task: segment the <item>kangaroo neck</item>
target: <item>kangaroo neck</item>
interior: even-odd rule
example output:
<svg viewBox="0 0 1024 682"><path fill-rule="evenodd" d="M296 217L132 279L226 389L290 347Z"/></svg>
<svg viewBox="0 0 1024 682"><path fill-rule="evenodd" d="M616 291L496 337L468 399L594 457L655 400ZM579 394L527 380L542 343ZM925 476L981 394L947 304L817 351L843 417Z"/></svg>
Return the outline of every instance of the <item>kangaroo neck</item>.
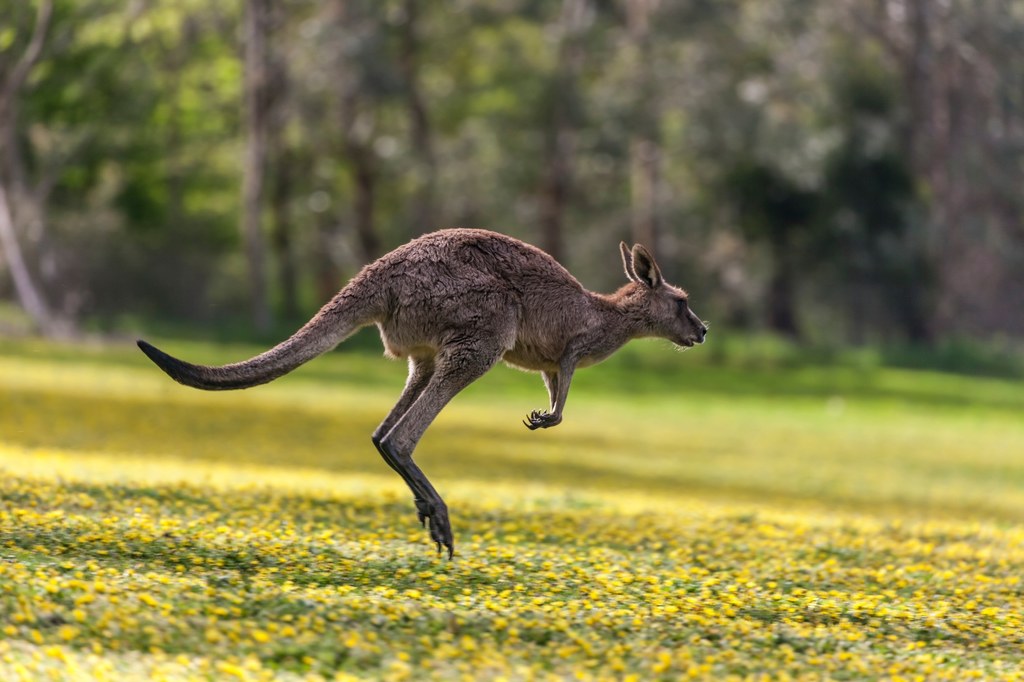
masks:
<svg viewBox="0 0 1024 682"><path fill-rule="evenodd" d="M607 295L590 292L590 301L593 313L592 322L584 336L580 358L580 366L588 366L602 361L632 339L644 336L643 331L636 316L631 314L628 302L616 294Z"/></svg>

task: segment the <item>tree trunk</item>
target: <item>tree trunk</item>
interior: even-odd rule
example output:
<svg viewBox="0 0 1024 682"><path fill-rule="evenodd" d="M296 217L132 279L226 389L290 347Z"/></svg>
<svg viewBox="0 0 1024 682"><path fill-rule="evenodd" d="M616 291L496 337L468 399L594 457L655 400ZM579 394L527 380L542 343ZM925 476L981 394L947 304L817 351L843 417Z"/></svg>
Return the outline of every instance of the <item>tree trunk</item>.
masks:
<svg viewBox="0 0 1024 682"><path fill-rule="evenodd" d="M375 227L375 200L377 177L372 158L372 151L366 146L353 143L348 146L349 157L353 165L353 180L355 193L354 206L355 228L363 262L368 263L379 257L381 248Z"/></svg>
<svg viewBox="0 0 1024 682"><path fill-rule="evenodd" d="M25 170L18 143L17 131L20 96L31 71L42 53L53 12L52 0L42 0L38 6L33 30L25 50L0 84L0 140L3 144L0 171L0 252L11 274L19 302L38 330L46 336L57 336L70 333L71 325L53 313L29 269L20 244L9 190L23 198L21 209L18 213L22 220L26 214L31 214L42 229L42 209L35 201L36 197L28 189Z"/></svg>
<svg viewBox="0 0 1024 682"><path fill-rule="evenodd" d="M545 132L545 167L541 188L539 218L541 229L541 242L543 249L558 261L562 261L564 249L563 223L565 210L570 191L571 173L568 162L574 147L574 133L560 122L553 122L551 128Z"/></svg>
<svg viewBox="0 0 1024 682"><path fill-rule="evenodd" d="M313 265L315 278L314 283L317 303L325 302L332 298L344 282L341 270L336 259L332 253L335 241L336 225L327 220L325 215L321 214L318 218L316 236L317 240Z"/></svg>
<svg viewBox="0 0 1024 682"><path fill-rule="evenodd" d="M643 244L657 254L660 239L657 218L657 191L660 162L660 149L655 141L642 135L634 135L630 141L631 231L634 241Z"/></svg>
<svg viewBox="0 0 1024 682"><path fill-rule="evenodd" d="M280 44L280 28L286 20L282 7L276 7L268 28L268 97L268 155L270 163L269 173L271 178L270 203L272 224L271 239L281 297L281 313L289 320L299 317L297 270L292 235L294 227L290 210L293 188L293 174L299 171L287 138L288 128L293 108L288 69L285 53Z"/></svg>
<svg viewBox="0 0 1024 682"><path fill-rule="evenodd" d="M571 160L575 150L577 81L583 58L583 50L580 40L581 34L591 19L589 0L563 0L562 11L556 28L558 36L558 63L550 82L545 104L547 108L544 135L544 167L541 181L539 214L542 247L557 260L562 260L564 253L564 216L571 193L572 179Z"/></svg>
<svg viewBox="0 0 1024 682"><path fill-rule="evenodd" d="M905 113L899 125L900 150L907 160L918 185L926 186L930 198L922 200L921 233L908 235L907 254L915 263L904 266L910 271L891 274L887 286L904 293L891 301L907 340L924 344L933 342L940 323L933 300L942 287L938 286L946 247L949 215L943 207L949 192L948 174L942 169L948 162L948 149L939 132L947 115L942 98L938 96L940 68L937 64L937 47L933 30L935 7L932 0L907 0L903 4L904 15L897 17L891 15L888 0L875 0L870 13L862 15L855 12L851 16L855 22L867 27L869 36L879 41L891 58L903 81ZM862 8L861 4L850 2L851 7Z"/></svg>
<svg viewBox="0 0 1024 682"><path fill-rule="evenodd" d="M297 272L292 241L292 224L290 206L292 188L291 175L293 168L290 153L285 149L279 135L273 136L275 151L274 155L273 184L271 195L271 203L273 222L272 238L281 289L282 314L289 320L299 316L298 297Z"/></svg>
<svg viewBox="0 0 1024 682"><path fill-rule="evenodd" d="M382 255L380 241L376 233L375 214L375 199L378 178L372 141L375 124L375 112L368 106L363 106L367 97L361 90L361 79L356 76L361 66L342 52L339 58L340 119L342 139L345 154L350 164L350 174L354 196L353 219L360 256L365 264ZM355 14L346 0L336 0L336 14L341 36L364 27L358 26Z"/></svg>
<svg viewBox="0 0 1024 682"><path fill-rule="evenodd" d="M942 121L945 115L936 92L936 52L932 37L932 13L931 0L909 0L907 4L908 37L903 57L903 79L907 91L908 114L905 128L906 152L916 175L925 181L934 200L927 202L925 249L931 262L935 265L938 285L938 309L928 316L935 317L930 324L922 324L918 317L923 311L913 314L913 318L908 318L908 333L925 341L933 341L935 327L944 326L943 317L949 317L948 309L952 307L944 292L945 262L948 251L950 220L946 206L949 189L948 175L945 171L947 148L941 135ZM907 297L922 304L928 298L922 291L910 291Z"/></svg>
<svg viewBox="0 0 1024 682"><path fill-rule="evenodd" d="M659 0L627 0L627 17L629 33L634 55L634 81L636 85L629 150L630 162L631 231L634 241L643 244L657 253L659 240L657 219L658 215L657 203L660 162L660 148L657 129L659 116L659 110L656 99L656 89L650 28L651 16Z"/></svg>
<svg viewBox="0 0 1024 682"><path fill-rule="evenodd" d="M795 284L797 278L795 266L787 244L785 239L772 245L774 271L769 281L768 300L768 322L770 329L790 339L800 340L802 336L797 319L795 299L796 295Z"/></svg>
<svg viewBox="0 0 1024 682"><path fill-rule="evenodd" d="M256 329L267 331L271 324L271 313L268 299L265 262L265 240L263 231L262 218L267 137L268 69L267 46L267 31L269 15L269 0L247 0L245 22L245 76L246 138L243 174L241 231L244 239L248 270L252 319Z"/></svg>
<svg viewBox="0 0 1024 682"><path fill-rule="evenodd" d="M65 328L51 312L39 289L36 285L24 261L15 230L6 191L2 183L0 183L0 247L12 276L19 302L39 331L47 336L57 336L62 334Z"/></svg>
<svg viewBox="0 0 1024 682"><path fill-rule="evenodd" d="M410 125L413 156L414 196L412 203L411 227L415 234L421 234L438 228L435 208L437 164L434 150L432 130L427 108L420 84L419 70L421 46L417 36L419 3L415 0L404 0L404 20L401 24L399 36L400 41L399 64L405 83L405 93Z"/></svg>
<svg viewBox="0 0 1024 682"><path fill-rule="evenodd" d="M918 278L912 278L907 284L902 296L895 296L894 305L897 311L904 336L912 343L922 345L932 345L935 340L935 334L928 315L929 307L927 299L928 294L924 283Z"/></svg>

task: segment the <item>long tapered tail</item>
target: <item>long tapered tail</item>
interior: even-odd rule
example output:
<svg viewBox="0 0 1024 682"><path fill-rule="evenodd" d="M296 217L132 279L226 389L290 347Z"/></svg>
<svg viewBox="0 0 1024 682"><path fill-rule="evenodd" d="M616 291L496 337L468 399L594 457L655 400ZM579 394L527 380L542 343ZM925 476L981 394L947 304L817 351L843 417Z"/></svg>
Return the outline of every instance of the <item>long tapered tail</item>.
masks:
<svg viewBox="0 0 1024 682"><path fill-rule="evenodd" d="M262 354L241 362L220 366L208 366L189 363L171 356L141 339L137 341L138 346L152 361L178 383L205 390L223 390L242 389L266 383L286 374L308 361L333 348L371 320L361 320L351 306L345 304L344 297L340 294L305 325L288 339Z"/></svg>

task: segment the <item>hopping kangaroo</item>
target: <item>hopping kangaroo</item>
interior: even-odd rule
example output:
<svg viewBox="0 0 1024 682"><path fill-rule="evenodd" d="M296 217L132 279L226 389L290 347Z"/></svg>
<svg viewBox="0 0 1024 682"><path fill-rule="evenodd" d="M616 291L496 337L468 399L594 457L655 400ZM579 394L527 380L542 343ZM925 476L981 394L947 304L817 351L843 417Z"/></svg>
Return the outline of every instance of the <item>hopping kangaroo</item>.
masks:
<svg viewBox="0 0 1024 682"><path fill-rule="evenodd" d="M476 229L450 229L423 235L366 266L307 323L283 343L247 361L216 367L195 365L173 358L142 340L137 342L142 351L172 378L185 385L207 390L241 389L269 382L334 347L364 325L377 324L387 356L408 359L409 377L397 403L371 437L381 456L411 489L421 525L429 521L429 533L440 552L442 544L452 558L454 547L446 504L412 458L413 451L431 422L454 396L501 360L516 367L540 372L550 398L549 410L532 412L524 423L531 430L560 424L574 370L600 362L632 338L661 337L686 348L703 342L708 328L690 309L686 292L665 282L652 255L641 245L619 245L628 283L609 296L588 291L564 268L544 251L502 234Z"/></svg>

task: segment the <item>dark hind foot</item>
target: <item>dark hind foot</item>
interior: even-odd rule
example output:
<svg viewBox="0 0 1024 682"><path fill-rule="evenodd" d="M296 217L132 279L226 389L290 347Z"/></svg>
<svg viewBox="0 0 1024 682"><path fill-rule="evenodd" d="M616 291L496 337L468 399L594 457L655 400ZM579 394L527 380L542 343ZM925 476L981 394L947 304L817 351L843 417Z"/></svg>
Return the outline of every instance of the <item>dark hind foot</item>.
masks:
<svg viewBox="0 0 1024 682"><path fill-rule="evenodd" d="M400 474L413 493L418 519L423 527L429 524L431 539L436 543L439 553L442 546L448 549L449 560L453 557L454 551L453 537L445 504L422 472L412 461L410 456L395 456L388 445L375 432L371 439L387 464Z"/></svg>
<svg viewBox="0 0 1024 682"><path fill-rule="evenodd" d="M524 425L531 430L535 430L539 428L548 428L556 425L561 422L561 416L544 411L540 411L534 410L528 415L527 420L524 420Z"/></svg>
<svg viewBox="0 0 1024 682"><path fill-rule="evenodd" d="M439 553L444 546L448 551L448 556L451 560L454 554L453 537L446 507L443 503L436 505L432 505L425 500L417 498L415 503L420 524L427 527L428 521L431 539L435 542Z"/></svg>

